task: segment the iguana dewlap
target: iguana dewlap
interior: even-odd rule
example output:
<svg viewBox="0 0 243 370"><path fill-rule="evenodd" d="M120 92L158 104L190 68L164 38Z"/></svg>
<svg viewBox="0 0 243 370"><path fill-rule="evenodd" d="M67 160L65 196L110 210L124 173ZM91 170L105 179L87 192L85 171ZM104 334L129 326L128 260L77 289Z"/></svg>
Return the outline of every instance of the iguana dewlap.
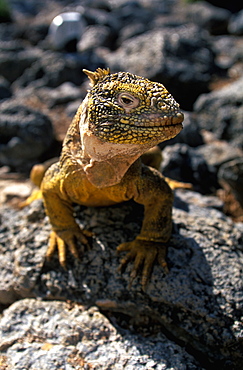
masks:
<svg viewBox="0 0 243 370"><path fill-rule="evenodd" d="M139 157L150 148L162 141L172 138L182 130L183 115L180 111L178 105L162 84L125 72L110 74L109 70L98 69L94 72L83 70L88 75L92 87L77 112L69 128L64 141L60 160L49 168L46 173L41 185L45 208L52 227L47 255L49 258L57 248L59 255L59 259L62 266L66 265L66 250L69 249L74 256L79 257L77 242L87 245L87 237L92 233L80 229L74 218L72 204L76 203L87 206L107 206L132 199L136 202L144 206L144 218L140 234L133 241L121 244L117 248L119 252L126 251L126 256L120 261L123 270L129 261L134 261L134 265L131 278L135 278L141 268L142 270L142 286L145 287L152 270L153 263L156 259L166 269L165 259L166 251L165 243L171 238L172 220L171 216L173 199L172 192L160 172L150 167L143 165Z"/></svg>

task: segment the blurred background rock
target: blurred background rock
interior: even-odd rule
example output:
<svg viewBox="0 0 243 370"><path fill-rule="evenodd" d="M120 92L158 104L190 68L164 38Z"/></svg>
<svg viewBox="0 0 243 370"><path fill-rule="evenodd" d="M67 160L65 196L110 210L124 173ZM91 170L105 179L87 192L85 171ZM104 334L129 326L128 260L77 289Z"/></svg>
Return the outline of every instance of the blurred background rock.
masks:
<svg viewBox="0 0 243 370"><path fill-rule="evenodd" d="M196 190L202 193L216 194L218 189L225 190L218 193L227 202L227 195L232 200L239 191L239 186L235 187L228 174L224 182L217 179L220 166L232 160L242 161L243 139L242 126L243 120L243 73L243 13L238 1L225 2L214 0L210 1L170 0L157 1L141 0L134 1L122 0L85 0L79 1L55 0L51 1L17 0L0 0L0 166L4 166L4 174L15 172L27 175L32 165L59 154L62 141L71 119L86 93L88 82L82 71L83 67L92 70L98 67L110 67L111 72L128 71L148 78L163 83L181 105L186 117L184 130L174 139L160 145L162 150L166 150L166 164L161 165L167 177L175 177L173 147L180 159L183 171L176 171L176 180L191 179ZM216 166L209 162L219 141L224 143L224 157L220 164ZM206 176L201 167L195 164L200 155L210 172L205 189L202 178ZM25 124L27 111L32 111L31 130L38 126L38 136L28 135L29 125ZM6 112L5 105L18 107L18 116ZM242 185L242 172L233 174ZM53 127L45 131L46 125ZM238 204L241 196L236 196ZM38 151L36 146L38 140Z"/></svg>

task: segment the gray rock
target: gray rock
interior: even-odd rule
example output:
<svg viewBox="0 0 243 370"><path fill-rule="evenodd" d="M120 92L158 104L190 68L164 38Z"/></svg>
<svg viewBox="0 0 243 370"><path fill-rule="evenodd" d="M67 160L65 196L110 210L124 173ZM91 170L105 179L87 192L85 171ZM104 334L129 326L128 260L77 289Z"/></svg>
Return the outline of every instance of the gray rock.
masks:
<svg viewBox="0 0 243 370"><path fill-rule="evenodd" d="M198 115L198 119L200 123L200 127L214 133L217 139L225 140L237 145L241 148L243 148L243 130L242 126L243 108L242 104L243 98L243 78L241 78L235 82L230 84L219 90L217 90L207 94L203 94L199 97L194 106L194 110Z"/></svg>
<svg viewBox="0 0 243 370"><path fill-rule="evenodd" d="M0 100L7 99L11 97L12 95L12 94L9 82L4 78L5 77L0 76Z"/></svg>
<svg viewBox="0 0 243 370"><path fill-rule="evenodd" d="M42 7L47 5L46 4L45 0L44 1L40 3L33 0L26 0L20 2L10 1L12 11L15 17L14 18L30 17L35 16L44 8Z"/></svg>
<svg viewBox="0 0 243 370"><path fill-rule="evenodd" d="M243 155L243 151L239 148L233 146L225 141L216 141L216 140L211 142L204 145L202 145L196 149L197 153L203 156L207 163L212 166L216 167L218 170L220 166L227 162L237 158Z"/></svg>
<svg viewBox="0 0 243 370"><path fill-rule="evenodd" d="M74 301L90 305L95 304L104 312L113 312L120 325L128 329L135 328L144 328L149 332L148 322L153 322L159 329L185 348L199 360L202 366L213 366L223 369L239 369L242 362L242 326L243 284L241 274L243 261L242 226L235 224L220 212L220 205L211 198L205 198L196 193L184 196L187 192L176 192L176 201L173 213L174 229L168 250L169 274L165 276L161 268L156 265L146 293L141 290L138 278L128 291L129 275L132 265L128 266L127 271L121 276L117 271L120 257L116 254L116 246L120 243L134 238L141 226L142 209L131 203L110 207L94 209L90 208L82 209L81 226L89 229L94 232L91 250L85 252L80 263L69 255L67 272L61 268L55 256L51 262L44 263L47 239L50 228L47 219L44 215L41 201L34 202L30 207L18 212L7 207L1 211L0 244L1 248L0 271L0 296L4 304L11 303L18 297L41 297L45 299L57 299ZM81 214L78 206L76 213L79 218ZM5 329L9 336L12 330Z"/></svg>
<svg viewBox="0 0 243 370"><path fill-rule="evenodd" d="M185 144L178 144L180 143L165 147L162 152L163 160L161 166L161 171L163 175L172 179L192 184L194 189L204 194L211 194L218 188L217 177L217 171L213 166L209 165L202 155L197 151L197 148L192 148Z"/></svg>
<svg viewBox="0 0 243 370"><path fill-rule="evenodd" d="M96 25L109 27L113 35L116 36L123 25L122 24L115 14L113 8L113 11L107 11L107 9L103 9L98 6L96 7L90 7L90 2L88 2L88 6L84 7L83 11L83 15L89 26L90 25ZM110 7L110 2L108 2L108 7Z"/></svg>
<svg viewBox="0 0 243 370"><path fill-rule="evenodd" d="M40 56L40 51L37 49L15 50L4 50L4 43L6 47L15 49L15 43L9 42L2 42L2 45L0 45L0 74L5 78L11 83L20 77L33 63L37 61ZM16 48L19 48L18 44Z"/></svg>
<svg viewBox="0 0 243 370"><path fill-rule="evenodd" d="M26 70L23 74L15 83L15 87L22 88L28 86L37 88L42 87L49 87L54 88L59 86L65 82L71 82L78 86L85 80L85 76L81 69L86 68L93 70L104 65L96 54L95 51L80 54L70 53L65 53L67 54L51 51L44 51L38 60Z"/></svg>
<svg viewBox="0 0 243 370"><path fill-rule="evenodd" d="M193 103L200 94L208 91L208 85L215 67L214 62L214 56L211 50L207 35L194 25L184 25L180 27L156 29L145 33L127 40L114 52L110 53L105 50L99 50L99 54L110 67L113 72L123 70L125 70L163 83L185 110L190 110Z"/></svg>
<svg viewBox="0 0 243 370"><path fill-rule="evenodd" d="M53 140L52 124L48 116L30 108L15 100L12 100L1 103L0 124L0 164L9 166L20 171L24 169L29 170L32 165L48 150Z"/></svg>
<svg viewBox="0 0 243 370"><path fill-rule="evenodd" d="M212 34L222 34L226 33L231 13L227 10L219 7L216 7L205 1L199 1L192 4L187 9L187 16L188 20L193 22L199 26L208 30Z"/></svg>
<svg viewBox="0 0 243 370"><path fill-rule="evenodd" d="M40 47L48 34L49 23L46 22L38 24L32 23L27 24L19 25L17 36L17 37L27 41L32 45L36 45L40 44Z"/></svg>
<svg viewBox="0 0 243 370"><path fill-rule="evenodd" d="M1 50L1 46L2 42L11 41L12 41L15 39L16 35L17 32L18 34L19 25L18 25L14 23L0 23L0 48Z"/></svg>
<svg viewBox="0 0 243 370"><path fill-rule="evenodd" d="M232 16L229 23L228 28L229 33L236 35L243 35L243 9L236 14L232 15Z"/></svg>
<svg viewBox="0 0 243 370"><path fill-rule="evenodd" d="M3 39L0 40L0 51L7 52L16 52L16 53L25 49L24 45L22 41L18 42L17 40L14 40L14 31L10 39L3 36ZM3 29L0 26L0 30L3 34L4 36L4 31L7 33L9 33L9 28L1 30Z"/></svg>
<svg viewBox="0 0 243 370"><path fill-rule="evenodd" d="M80 99L75 101L74 101L68 104L67 105L66 109L65 111L68 117L73 118L78 109L80 105Z"/></svg>
<svg viewBox="0 0 243 370"><path fill-rule="evenodd" d="M142 34L148 31L149 29L149 27L147 23L141 23L135 22L137 23L132 22L131 23L124 26L121 30L119 34L119 38L117 42L119 46L126 40L128 40L128 39Z"/></svg>
<svg viewBox="0 0 243 370"><path fill-rule="evenodd" d="M166 369L202 369L193 358L185 350L166 338L163 334L158 334L145 338L140 335L125 333L121 334L110 322L105 316L100 313L96 307L87 309L79 304L54 301L50 302L44 302L37 300L26 299L15 303L5 311L0 323L0 353L4 354L5 360L12 370L34 369L49 370L57 370L61 368L70 370L81 369L125 369L129 370L144 369L155 369L159 370Z"/></svg>
<svg viewBox="0 0 243 370"><path fill-rule="evenodd" d="M243 41L240 37L229 35L220 35L218 36L211 37L211 42L212 48L215 54L215 62L219 67L221 71L224 71L224 74L227 74L227 76L236 78L241 76L241 73L238 72L238 70L242 70L243 50L242 52Z"/></svg>
<svg viewBox="0 0 243 370"><path fill-rule="evenodd" d="M113 46L112 45L112 39L113 39L110 28L106 26L98 25L94 25L86 28L83 33L77 46L77 51L81 52L96 48L100 46L109 47Z"/></svg>
<svg viewBox="0 0 243 370"><path fill-rule="evenodd" d="M201 194L194 191L187 190L181 189L177 189L175 193L174 206L175 208L183 210L190 214L195 214L207 217L210 211L211 216L221 219L224 206L224 202L215 196L211 195L206 196L202 196Z"/></svg>
<svg viewBox="0 0 243 370"><path fill-rule="evenodd" d="M148 25L155 18L157 14L160 14L164 12L166 8L166 2L163 2L163 4L159 4L160 2L154 0L153 5L146 6L145 2L141 1L123 1L114 9L113 13L116 18L124 26L137 23Z"/></svg>
<svg viewBox="0 0 243 370"><path fill-rule="evenodd" d="M219 181L227 184L231 190L234 194L237 200L241 205L243 208L243 156L239 157L241 158L237 158L222 165L220 168L218 175Z"/></svg>
<svg viewBox="0 0 243 370"><path fill-rule="evenodd" d="M37 90L36 90L35 94L44 102L45 102L48 107L51 108L61 104L66 104L75 100L79 99L80 103L82 100L82 93L79 87L78 87L72 83L68 82L66 82L54 89L52 88L44 87Z"/></svg>

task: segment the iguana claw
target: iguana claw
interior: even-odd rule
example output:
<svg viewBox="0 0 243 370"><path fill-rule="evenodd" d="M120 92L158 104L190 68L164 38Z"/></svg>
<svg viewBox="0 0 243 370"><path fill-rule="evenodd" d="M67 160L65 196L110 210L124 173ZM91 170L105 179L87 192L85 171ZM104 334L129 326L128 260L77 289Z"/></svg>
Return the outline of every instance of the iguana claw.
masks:
<svg viewBox="0 0 243 370"><path fill-rule="evenodd" d="M133 269L130 275L130 279L129 288L130 288L135 278L141 273L141 282L142 288L144 292L151 276L154 264L156 259L163 268L165 273L169 272L165 258L167 249L164 244L152 241L147 241L138 238L132 241L120 244L117 248L117 252L128 252L125 257L121 261L119 270L123 273L127 266L130 261L134 261Z"/></svg>
<svg viewBox="0 0 243 370"><path fill-rule="evenodd" d="M76 229L71 229L63 231L57 231L59 232L51 231L50 235L48 248L46 253L46 257L49 261L57 248L58 252L59 260L61 266L66 270L66 252L68 248L74 257L80 260L80 252L77 248L77 241L79 241L82 246L86 246L81 249L89 249L89 245L88 242L87 237L91 237L93 235L90 231L82 230L77 227Z"/></svg>

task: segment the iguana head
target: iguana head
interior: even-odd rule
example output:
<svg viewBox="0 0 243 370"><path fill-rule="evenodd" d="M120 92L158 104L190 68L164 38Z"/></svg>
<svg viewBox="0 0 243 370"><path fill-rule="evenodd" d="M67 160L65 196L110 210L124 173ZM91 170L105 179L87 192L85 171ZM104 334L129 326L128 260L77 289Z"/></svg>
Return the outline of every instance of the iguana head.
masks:
<svg viewBox="0 0 243 370"><path fill-rule="evenodd" d="M99 69L94 72L84 70L91 82L91 88L78 111L78 115L81 146L82 149L80 153L72 147L72 155L81 166L86 174L88 180L94 185L99 188L110 186L119 183L130 166L147 150L160 142L174 137L182 130L183 115L180 111L178 105L162 84L125 72L110 74L109 69Z"/></svg>
<svg viewBox="0 0 243 370"><path fill-rule="evenodd" d="M154 145L162 141L170 139L177 135L181 131L182 127L183 115L180 110L178 104L161 83L154 82L139 76L126 72L122 72L111 74L109 69L99 69L94 72L84 70L90 79L92 88L89 92L88 107L88 114L89 130L98 138L102 141L117 144L143 144L154 143Z"/></svg>

